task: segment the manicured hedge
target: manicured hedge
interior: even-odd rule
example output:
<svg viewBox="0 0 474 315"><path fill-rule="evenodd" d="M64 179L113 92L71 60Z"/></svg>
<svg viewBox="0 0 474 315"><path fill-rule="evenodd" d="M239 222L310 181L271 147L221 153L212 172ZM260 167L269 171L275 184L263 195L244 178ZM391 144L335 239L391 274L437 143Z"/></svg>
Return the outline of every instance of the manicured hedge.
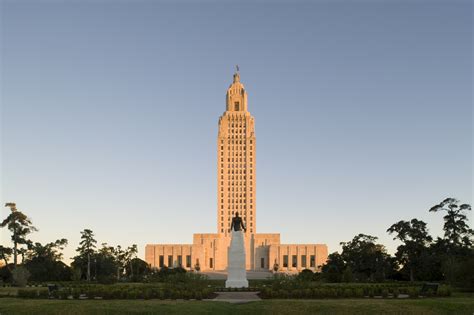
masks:
<svg viewBox="0 0 474 315"><path fill-rule="evenodd" d="M99 298L104 299L194 299L199 300L213 297L213 290L210 288L186 288L170 286L157 286L139 285L129 286L95 285L82 285L84 286L68 287L62 288L49 294L47 289L18 289L18 297L25 298L44 298L67 299L95 299Z"/></svg>
<svg viewBox="0 0 474 315"><path fill-rule="evenodd" d="M313 299L336 298L362 298L367 297L371 298L376 296L384 298L397 298L401 294L407 295L411 298L418 298L420 295L420 286L406 286L398 287L373 284L375 285L340 285L336 286L328 285L319 285L314 287L285 289L283 288L277 289L270 287L265 287L261 288L260 297L266 299L276 298L283 299L291 298L292 299ZM433 292L425 294L425 296L451 296L451 288L445 285L441 285L436 293Z"/></svg>

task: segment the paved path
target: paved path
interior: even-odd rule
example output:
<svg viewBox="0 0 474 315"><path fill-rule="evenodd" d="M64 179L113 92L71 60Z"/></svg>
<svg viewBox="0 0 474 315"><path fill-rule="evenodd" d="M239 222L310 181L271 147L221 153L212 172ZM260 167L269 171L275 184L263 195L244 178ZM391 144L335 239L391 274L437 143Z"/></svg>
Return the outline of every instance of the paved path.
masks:
<svg viewBox="0 0 474 315"><path fill-rule="evenodd" d="M261 300L259 296L258 297L258 292L215 292L218 296L211 301L216 301L234 303L247 303L249 302Z"/></svg>

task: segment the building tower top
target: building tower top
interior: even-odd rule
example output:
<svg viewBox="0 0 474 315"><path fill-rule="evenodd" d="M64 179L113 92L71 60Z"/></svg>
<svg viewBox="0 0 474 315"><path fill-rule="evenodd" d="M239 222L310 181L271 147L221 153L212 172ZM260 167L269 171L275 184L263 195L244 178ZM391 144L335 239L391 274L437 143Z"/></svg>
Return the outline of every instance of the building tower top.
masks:
<svg viewBox="0 0 474 315"><path fill-rule="evenodd" d="M236 66L236 71L233 76L233 83L229 87L227 91L226 98L226 111L235 112L247 112L247 94L244 86L240 81L240 77L239 68L240 67Z"/></svg>

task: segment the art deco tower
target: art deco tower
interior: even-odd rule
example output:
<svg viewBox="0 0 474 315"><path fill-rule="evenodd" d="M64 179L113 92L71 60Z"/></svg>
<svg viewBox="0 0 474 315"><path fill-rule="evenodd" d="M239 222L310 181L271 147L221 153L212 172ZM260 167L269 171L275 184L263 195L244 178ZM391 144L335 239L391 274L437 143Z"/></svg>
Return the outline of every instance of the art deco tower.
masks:
<svg viewBox="0 0 474 315"><path fill-rule="evenodd" d="M218 158L218 233L226 236L230 234L230 226L232 218L237 210L247 228L247 234L256 234L256 198L255 149L256 145L255 140L254 119L248 111L247 94L243 85L240 81L240 76L238 70L233 77L233 82L227 90L226 101L226 110L219 120L219 126L217 146Z"/></svg>

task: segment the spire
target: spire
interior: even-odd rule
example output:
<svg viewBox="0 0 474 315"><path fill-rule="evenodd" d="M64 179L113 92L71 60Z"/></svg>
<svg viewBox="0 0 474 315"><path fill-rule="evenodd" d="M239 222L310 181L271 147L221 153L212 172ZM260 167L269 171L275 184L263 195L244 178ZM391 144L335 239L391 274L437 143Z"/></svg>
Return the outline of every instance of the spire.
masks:
<svg viewBox="0 0 474 315"><path fill-rule="evenodd" d="M234 83L239 82L240 82L239 66L237 64L236 66L236 70L233 76L233 81Z"/></svg>
<svg viewBox="0 0 474 315"><path fill-rule="evenodd" d="M230 86L227 91L226 102L226 111L241 112L247 112L247 95L244 86L240 81L239 65L236 65L236 70L233 76L233 82Z"/></svg>

